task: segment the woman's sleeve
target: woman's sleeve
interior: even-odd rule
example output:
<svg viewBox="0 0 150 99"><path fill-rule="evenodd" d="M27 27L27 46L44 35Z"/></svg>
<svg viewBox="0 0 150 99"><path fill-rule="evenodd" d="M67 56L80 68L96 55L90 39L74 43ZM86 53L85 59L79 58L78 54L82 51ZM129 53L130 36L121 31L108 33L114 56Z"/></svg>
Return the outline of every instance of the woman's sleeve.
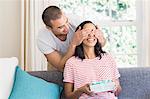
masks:
<svg viewBox="0 0 150 99"><path fill-rule="evenodd" d="M115 59L111 56L111 60L113 73L113 77L114 79L118 79L120 76L119 70L118 70Z"/></svg>
<svg viewBox="0 0 150 99"><path fill-rule="evenodd" d="M74 83L74 74L73 67L73 63L71 59L70 59L66 62L65 66L64 71L63 75L64 73L63 77L64 76L63 82L67 82Z"/></svg>

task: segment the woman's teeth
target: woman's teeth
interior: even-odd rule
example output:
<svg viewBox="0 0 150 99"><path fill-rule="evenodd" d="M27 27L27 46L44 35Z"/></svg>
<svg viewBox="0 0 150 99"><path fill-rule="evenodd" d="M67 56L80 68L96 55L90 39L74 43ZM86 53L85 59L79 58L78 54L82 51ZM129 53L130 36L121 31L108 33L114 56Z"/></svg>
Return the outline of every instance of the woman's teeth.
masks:
<svg viewBox="0 0 150 99"><path fill-rule="evenodd" d="M92 38L88 39L87 38L88 42L89 40L90 42L96 40Z"/></svg>

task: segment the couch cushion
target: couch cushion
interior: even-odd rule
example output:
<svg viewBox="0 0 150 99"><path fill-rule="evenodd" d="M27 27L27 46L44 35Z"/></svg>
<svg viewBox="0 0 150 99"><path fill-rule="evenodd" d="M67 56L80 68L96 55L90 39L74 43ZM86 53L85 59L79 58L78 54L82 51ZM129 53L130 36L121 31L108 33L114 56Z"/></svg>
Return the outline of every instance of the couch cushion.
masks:
<svg viewBox="0 0 150 99"><path fill-rule="evenodd" d="M14 80L15 70L15 69L18 64L18 59L15 57L11 57L13 58L0 58L0 99L8 99L9 96L11 92Z"/></svg>
<svg viewBox="0 0 150 99"><path fill-rule="evenodd" d="M47 82L39 78L32 76L26 72L21 70L18 66L16 69L16 73L14 85L12 92L9 98L10 99L59 99L62 88L59 85L52 83Z"/></svg>

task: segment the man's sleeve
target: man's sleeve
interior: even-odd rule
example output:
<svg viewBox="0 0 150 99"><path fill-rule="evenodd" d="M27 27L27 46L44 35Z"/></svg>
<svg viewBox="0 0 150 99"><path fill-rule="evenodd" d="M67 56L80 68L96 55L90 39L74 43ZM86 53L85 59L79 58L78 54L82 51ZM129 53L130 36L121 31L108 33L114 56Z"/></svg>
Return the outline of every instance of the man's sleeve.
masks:
<svg viewBox="0 0 150 99"><path fill-rule="evenodd" d="M56 50L56 45L54 41L52 40L54 39L47 35L49 33L45 33L41 30L40 32L39 30L39 35L37 37L37 46L40 51L44 54L48 54L51 53Z"/></svg>

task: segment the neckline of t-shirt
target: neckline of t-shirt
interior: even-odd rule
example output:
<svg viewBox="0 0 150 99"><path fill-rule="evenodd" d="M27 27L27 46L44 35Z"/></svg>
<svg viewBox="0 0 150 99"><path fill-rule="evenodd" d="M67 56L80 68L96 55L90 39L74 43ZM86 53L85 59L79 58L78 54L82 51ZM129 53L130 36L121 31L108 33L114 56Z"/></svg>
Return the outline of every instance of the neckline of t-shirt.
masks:
<svg viewBox="0 0 150 99"><path fill-rule="evenodd" d="M91 61L99 59L99 57L94 57L96 58L88 59L83 59L83 61Z"/></svg>
<svg viewBox="0 0 150 99"><path fill-rule="evenodd" d="M55 39L55 41L56 39L58 43L59 42L63 44L69 42L67 41L70 34L70 31L67 35L67 39L64 41L62 41L53 34L51 30L50 32L47 28L47 30L49 33L49 35L52 35Z"/></svg>

